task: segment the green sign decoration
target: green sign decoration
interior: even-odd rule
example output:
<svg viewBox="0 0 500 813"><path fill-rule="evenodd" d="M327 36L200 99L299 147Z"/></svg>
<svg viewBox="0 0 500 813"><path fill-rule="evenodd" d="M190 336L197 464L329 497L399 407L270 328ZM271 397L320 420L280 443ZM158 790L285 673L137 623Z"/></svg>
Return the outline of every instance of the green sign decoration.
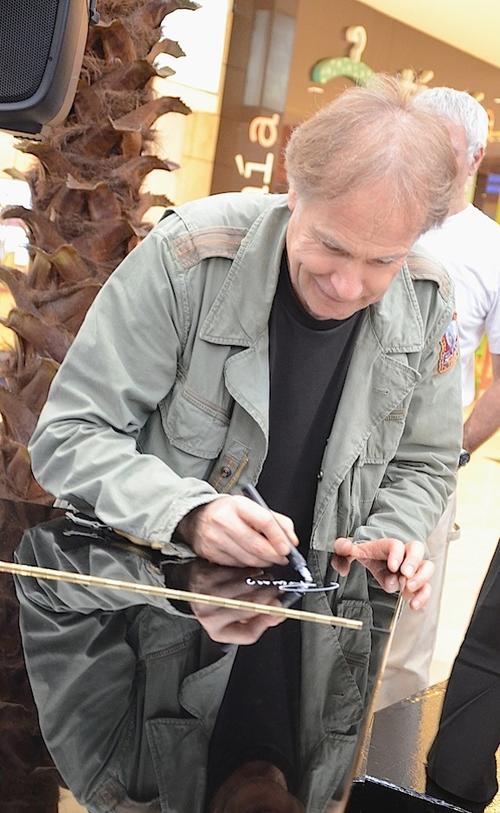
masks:
<svg viewBox="0 0 500 813"><path fill-rule="evenodd" d="M317 83L324 84L338 77L345 77L350 79L358 85L365 86L373 71L369 66L362 62L356 62L350 57L339 57L335 58L328 58L318 61L311 69L310 76L311 80Z"/></svg>
<svg viewBox="0 0 500 813"><path fill-rule="evenodd" d="M311 69L310 74L311 80L322 85L338 77L348 78L358 85L365 86L373 72L371 68L360 60L366 46L367 40L367 34L363 26L356 25L348 27L345 32L346 41L351 44L349 51L349 56L325 58L315 63Z"/></svg>

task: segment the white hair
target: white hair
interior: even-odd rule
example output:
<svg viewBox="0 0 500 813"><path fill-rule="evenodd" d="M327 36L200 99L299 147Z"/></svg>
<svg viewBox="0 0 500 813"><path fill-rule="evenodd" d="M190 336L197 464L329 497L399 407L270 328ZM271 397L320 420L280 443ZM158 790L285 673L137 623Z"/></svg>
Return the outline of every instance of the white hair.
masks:
<svg viewBox="0 0 500 813"><path fill-rule="evenodd" d="M415 99L415 104L421 108L430 111L434 111L464 128L466 134L468 146L467 152L469 161L473 160L480 149L486 147L488 136L489 124L487 112L481 104L472 96L466 92L447 87L437 87L424 89Z"/></svg>

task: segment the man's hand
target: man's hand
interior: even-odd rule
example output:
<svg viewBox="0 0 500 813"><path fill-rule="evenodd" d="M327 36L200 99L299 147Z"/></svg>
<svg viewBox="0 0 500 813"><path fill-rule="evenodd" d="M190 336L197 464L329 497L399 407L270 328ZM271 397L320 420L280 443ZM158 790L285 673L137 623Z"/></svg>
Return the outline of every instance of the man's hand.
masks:
<svg viewBox="0 0 500 813"><path fill-rule="evenodd" d="M240 567L265 567L274 564L287 565L286 555L290 549L291 544L298 545L298 540L295 534L292 520L285 516L265 509L244 496L226 496L194 509L181 520L177 527L177 531L197 555L217 564Z"/></svg>
<svg viewBox="0 0 500 813"><path fill-rule="evenodd" d="M197 558L181 565L168 564L164 566L165 585L176 589L210 596L216 599L234 599L276 607L282 607L283 595L276 586L263 587L255 585L255 580L264 572L260 570L218 566L203 559ZM221 604L210 604L197 600L191 600L189 604L191 611L212 640L222 644L254 644L268 628L276 626L285 620L285 616L269 615L250 607L243 609L224 606ZM248 577L252 577L252 584L247 583Z"/></svg>
<svg viewBox="0 0 500 813"><path fill-rule="evenodd" d="M247 645L255 643L268 628L276 626L286 619L282 617L254 612L196 602L191 602L192 611L211 639L219 643L240 644ZM196 560L190 567L188 586L190 591L223 598L238 599L273 606L280 606L278 589L274 587L266 588L248 586L245 580L247 575L255 576L255 570L243 571L239 569L216 566L202 560Z"/></svg>
<svg viewBox="0 0 500 813"><path fill-rule="evenodd" d="M386 592L394 592L400 590L412 609L417 610L425 606L431 594L431 588L429 582L434 570L433 562L424 559L425 548L421 542L415 541L405 544L397 539L387 538L357 543L353 543L351 539L339 538L334 542L334 553L331 565L343 576L348 574L352 561L357 560L366 567Z"/></svg>

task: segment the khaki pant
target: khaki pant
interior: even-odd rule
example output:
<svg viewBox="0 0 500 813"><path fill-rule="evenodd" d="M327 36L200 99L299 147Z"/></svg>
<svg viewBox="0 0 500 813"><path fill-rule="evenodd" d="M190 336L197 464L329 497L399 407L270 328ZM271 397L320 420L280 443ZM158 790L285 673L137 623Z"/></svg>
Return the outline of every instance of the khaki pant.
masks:
<svg viewBox="0 0 500 813"><path fill-rule="evenodd" d="M423 610L414 611L405 603L394 634L386 665L376 699L376 709L383 708L427 688L430 680L429 674L436 640L442 591L443 589L449 542L459 536L459 531L455 530L456 492L449 499L447 507L438 524L427 541L429 556L436 567L431 581L432 593L428 603Z"/></svg>

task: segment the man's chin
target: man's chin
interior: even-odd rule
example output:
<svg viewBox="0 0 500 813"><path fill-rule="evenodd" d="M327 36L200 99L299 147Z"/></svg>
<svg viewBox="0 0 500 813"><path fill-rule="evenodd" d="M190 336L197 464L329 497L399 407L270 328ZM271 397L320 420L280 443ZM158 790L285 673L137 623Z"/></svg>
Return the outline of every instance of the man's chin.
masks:
<svg viewBox="0 0 500 813"><path fill-rule="evenodd" d="M339 302L335 303L333 303L327 307L323 306L319 307L316 303L316 307L308 308L310 315L317 320L325 321L330 320L342 321L350 317L359 310L361 310L362 306L358 307Z"/></svg>

